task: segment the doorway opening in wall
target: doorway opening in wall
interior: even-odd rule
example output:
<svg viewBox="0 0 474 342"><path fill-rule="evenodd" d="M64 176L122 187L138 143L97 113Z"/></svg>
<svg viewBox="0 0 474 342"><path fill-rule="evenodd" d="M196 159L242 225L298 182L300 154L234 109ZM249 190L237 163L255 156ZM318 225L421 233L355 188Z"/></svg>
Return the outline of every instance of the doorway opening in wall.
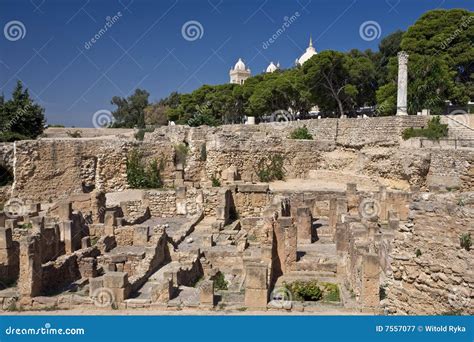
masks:
<svg viewBox="0 0 474 342"><path fill-rule="evenodd" d="M0 166L0 186L5 186L13 183L14 178L12 172L8 169L2 166Z"/></svg>

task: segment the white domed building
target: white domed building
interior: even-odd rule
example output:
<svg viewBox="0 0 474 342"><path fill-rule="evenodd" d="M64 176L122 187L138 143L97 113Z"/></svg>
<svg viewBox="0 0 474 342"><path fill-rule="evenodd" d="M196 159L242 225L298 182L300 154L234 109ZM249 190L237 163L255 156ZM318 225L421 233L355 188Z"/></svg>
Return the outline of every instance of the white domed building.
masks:
<svg viewBox="0 0 474 342"><path fill-rule="evenodd" d="M241 58L239 58L233 69L231 68L229 73L230 77L230 83L237 84L244 84L245 80L251 77L251 73L250 69L246 68L245 64Z"/></svg>
<svg viewBox="0 0 474 342"><path fill-rule="evenodd" d="M278 62L276 66L273 62L273 60L268 67L266 69L266 73L272 73L278 70L279 70L280 66L280 65Z"/></svg>
<svg viewBox="0 0 474 342"><path fill-rule="evenodd" d="M304 54L299 58L295 61L295 64L301 66L307 61L317 54L317 52L315 48L313 46L312 37L310 37L309 45Z"/></svg>

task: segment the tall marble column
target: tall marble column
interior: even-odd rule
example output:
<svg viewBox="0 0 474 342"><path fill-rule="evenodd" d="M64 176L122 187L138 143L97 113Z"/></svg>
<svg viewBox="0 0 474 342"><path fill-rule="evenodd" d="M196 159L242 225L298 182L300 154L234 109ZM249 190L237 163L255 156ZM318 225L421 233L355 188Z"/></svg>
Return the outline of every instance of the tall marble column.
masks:
<svg viewBox="0 0 474 342"><path fill-rule="evenodd" d="M398 64L399 62L398 71L398 82L397 105L397 115L408 115L407 107L408 73L408 67L407 69L408 59L409 55L404 51L398 52Z"/></svg>

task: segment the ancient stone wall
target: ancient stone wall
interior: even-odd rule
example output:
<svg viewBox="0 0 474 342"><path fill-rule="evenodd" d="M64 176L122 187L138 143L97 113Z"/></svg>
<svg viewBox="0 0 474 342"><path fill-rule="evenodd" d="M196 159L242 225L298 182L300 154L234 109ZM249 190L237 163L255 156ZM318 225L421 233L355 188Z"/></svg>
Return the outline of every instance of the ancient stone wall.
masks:
<svg viewBox="0 0 474 342"><path fill-rule="evenodd" d="M391 256L391 271L385 285L386 299L382 302L389 314L421 314L425 315L459 313L474 314L474 249L468 251L460 246L460 237L464 234L470 234L474 237L474 228L472 224L474 217L474 198L472 192L454 195L453 193L439 194L424 193L415 198L410 207L410 215L411 221L401 226L395 234Z"/></svg>

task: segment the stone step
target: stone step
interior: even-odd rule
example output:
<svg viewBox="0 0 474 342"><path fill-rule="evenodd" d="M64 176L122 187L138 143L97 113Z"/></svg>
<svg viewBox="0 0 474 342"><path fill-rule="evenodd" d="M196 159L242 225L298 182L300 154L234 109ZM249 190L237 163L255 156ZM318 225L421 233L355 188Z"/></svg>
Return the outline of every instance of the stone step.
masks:
<svg viewBox="0 0 474 342"><path fill-rule="evenodd" d="M294 264L294 269L297 271L323 271L336 273L337 269L337 262L330 262L332 261L324 262L319 262L308 259L304 260L302 259Z"/></svg>
<svg viewBox="0 0 474 342"><path fill-rule="evenodd" d="M331 272L317 271L292 271L286 275L279 277L274 287L282 287L284 282L289 283L296 281L308 281L315 280L321 282L339 283L338 282L335 274Z"/></svg>

